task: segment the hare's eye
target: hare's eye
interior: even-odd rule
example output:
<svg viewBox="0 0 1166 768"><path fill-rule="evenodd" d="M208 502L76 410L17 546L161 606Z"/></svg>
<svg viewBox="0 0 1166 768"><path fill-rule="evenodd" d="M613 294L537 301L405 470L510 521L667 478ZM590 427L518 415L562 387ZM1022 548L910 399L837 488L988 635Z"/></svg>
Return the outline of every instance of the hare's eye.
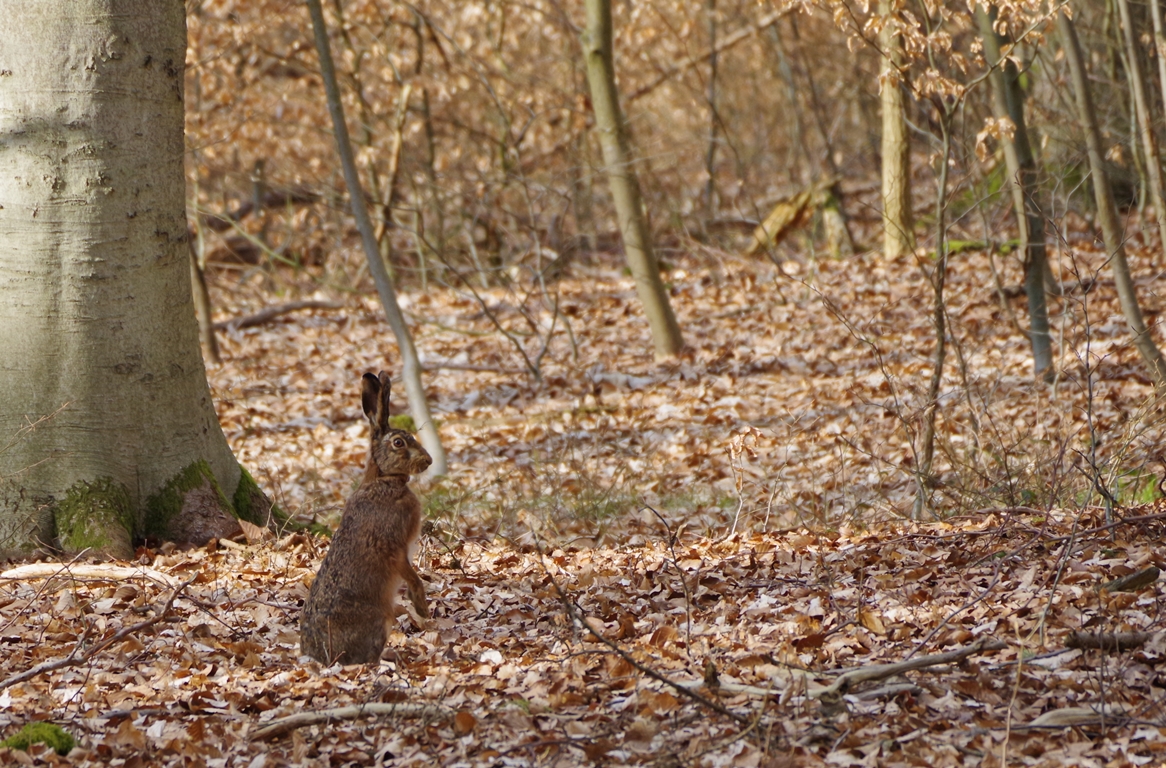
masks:
<svg viewBox="0 0 1166 768"><path fill-rule="evenodd" d="M399 437L394 439L392 443L394 447L399 449L405 447L405 441Z"/></svg>

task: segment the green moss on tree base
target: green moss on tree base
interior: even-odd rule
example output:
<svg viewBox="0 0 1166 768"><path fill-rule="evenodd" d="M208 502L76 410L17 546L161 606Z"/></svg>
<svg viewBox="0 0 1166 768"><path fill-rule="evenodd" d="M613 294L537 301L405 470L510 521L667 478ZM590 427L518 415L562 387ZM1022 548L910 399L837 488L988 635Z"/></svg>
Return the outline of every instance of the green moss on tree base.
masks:
<svg viewBox="0 0 1166 768"><path fill-rule="evenodd" d="M305 526L300 526L300 527L317 536L325 538L331 539L334 534L333 529L323 524L317 522L313 522Z"/></svg>
<svg viewBox="0 0 1166 768"><path fill-rule="evenodd" d="M1 743L5 746L26 751L31 745L41 743L45 744L62 756L67 755L75 745L75 740L68 732L56 725L44 722L28 723L16 734Z"/></svg>
<svg viewBox="0 0 1166 768"><path fill-rule="evenodd" d="M202 545L214 538L229 538L242 533L234 508L223 492L206 461L201 460L192 463L178 473L160 490L146 500L138 532L143 536Z"/></svg>
<svg viewBox="0 0 1166 768"><path fill-rule="evenodd" d="M188 465L136 509L128 487L108 477L74 483L60 500L48 500L49 522L40 540L54 538L61 550L69 554L85 551L122 559L132 558L134 539L153 538L201 545L214 538L233 537L242 534L239 518L260 526L288 523L286 514L272 504L245 468L232 499L227 498L207 462L200 459Z"/></svg>
<svg viewBox="0 0 1166 768"><path fill-rule="evenodd" d="M165 538L173 523L182 511L184 502L188 493L209 484L224 510L233 511L232 506L223 492L208 463L204 460L199 460L190 464L169 481L162 489L146 500L141 528L142 535Z"/></svg>
<svg viewBox="0 0 1166 768"><path fill-rule="evenodd" d="M268 498L262 491L250 473L244 468L240 466L241 472L240 479L233 498L235 512L239 518L260 526L267 526L274 522L280 525L288 523L288 515Z"/></svg>
<svg viewBox="0 0 1166 768"><path fill-rule="evenodd" d="M133 552L132 539L134 524L133 509L128 488L106 477L89 482L81 480L68 489L64 498L54 506L54 519L57 539L62 550L68 553L76 553L87 549L93 552L123 559L131 558Z"/></svg>

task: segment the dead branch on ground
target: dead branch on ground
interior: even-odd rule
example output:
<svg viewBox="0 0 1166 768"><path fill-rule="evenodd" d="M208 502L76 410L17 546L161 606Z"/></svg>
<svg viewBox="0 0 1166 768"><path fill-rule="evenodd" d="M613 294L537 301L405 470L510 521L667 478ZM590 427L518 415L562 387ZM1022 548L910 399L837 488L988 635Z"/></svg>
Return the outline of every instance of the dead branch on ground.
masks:
<svg viewBox="0 0 1166 768"><path fill-rule="evenodd" d="M582 627L599 642L609 648L622 659L643 674L671 688L685 697L706 708L730 718L742 725L747 726L752 722L751 718L746 717L727 708L719 703L696 692L693 688L673 680L640 662L618 644L595 630L587 620L581 607L569 597L548 569L544 569L561 601L565 611L571 620Z"/></svg>
<svg viewBox="0 0 1166 768"><path fill-rule="evenodd" d="M343 303L333 301L311 300L299 300L263 309L253 314L214 324L213 329L218 330L236 330L261 325L283 315L306 309L340 309L344 307Z"/></svg>
<svg viewBox="0 0 1166 768"><path fill-rule="evenodd" d="M43 674L66 667L82 665L110 646L132 635L150 628L168 617L173 603L180 593L197 579L197 575L176 586L166 602L153 618L125 627L81 653L78 653L89 634L84 633L67 657L43 663L0 681L0 691Z"/></svg>
<svg viewBox="0 0 1166 768"><path fill-rule="evenodd" d="M351 720L374 715L398 715L402 717L437 717L446 718L453 715L453 711L443 705L428 703L369 703L367 704L350 706L298 713L275 720L261 728L250 736L251 741L267 740L280 737L300 728L338 720Z"/></svg>
<svg viewBox="0 0 1166 768"><path fill-rule="evenodd" d="M977 654L1004 649L1008 646L1001 641L985 637L966 647L943 653L909 659L900 662L859 667L844 671L833 684L819 693L818 697L836 692L845 692L855 685L861 683L886 679L910 671L945 664L957 663Z"/></svg>
<svg viewBox="0 0 1166 768"><path fill-rule="evenodd" d="M85 564L63 565L56 563L33 563L16 567L0 573L0 580L13 580L26 581L35 579L61 577L77 581L122 581L135 578L143 578L155 581L173 589L179 582L171 576L151 568L105 564Z"/></svg>
<svg viewBox="0 0 1166 768"><path fill-rule="evenodd" d="M1101 591L1112 592L1135 592L1156 582L1161 574L1160 569L1154 566L1146 568L1111 581L1101 586Z"/></svg>

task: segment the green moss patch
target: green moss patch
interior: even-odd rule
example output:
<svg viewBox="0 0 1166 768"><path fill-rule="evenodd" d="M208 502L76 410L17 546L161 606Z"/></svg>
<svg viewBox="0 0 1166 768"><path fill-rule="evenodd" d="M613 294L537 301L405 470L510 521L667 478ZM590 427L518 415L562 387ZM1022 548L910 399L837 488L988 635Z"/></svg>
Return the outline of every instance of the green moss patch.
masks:
<svg viewBox="0 0 1166 768"><path fill-rule="evenodd" d="M65 756L76 746L74 737L57 725L45 722L28 723L16 734L0 743L7 747L27 751L30 746L34 744L42 743L50 747L59 755Z"/></svg>
<svg viewBox="0 0 1166 768"><path fill-rule="evenodd" d="M68 553L75 553L88 549L93 552L127 560L133 555L132 538L134 523L133 509L128 488L105 476L92 481L79 481L67 490L64 498L54 506L54 521L57 539L62 550Z"/></svg>
<svg viewBox="0 0 1166 768"><path fill-rule="evenodd" d="M244 468L240 467L241 473L240 479L233 498L235 513L239 518L260 526L268 525L272 516L279 520L283 517L282 513L261 490L251 474Z"/></svg>
<svg viewBox="0 0 1166 768"><path fill-rule="evenodd" d="M407 414L398 414L400 415L390 416L388 421L390 428L399 429L412 433L416 433L416 425L411 415Z"/></svg>
<svg viewBox="0 0 1166 768"><path fill-rule="evenodd" d="M190 464L169 481L162 489L148 498L144 507L144 513L140 529L141 535L167 539L175 528L189 494L206 486L210 488L223 513L233 517L235 513L234 507L223 492L208 463L203 459Z"/></svg>

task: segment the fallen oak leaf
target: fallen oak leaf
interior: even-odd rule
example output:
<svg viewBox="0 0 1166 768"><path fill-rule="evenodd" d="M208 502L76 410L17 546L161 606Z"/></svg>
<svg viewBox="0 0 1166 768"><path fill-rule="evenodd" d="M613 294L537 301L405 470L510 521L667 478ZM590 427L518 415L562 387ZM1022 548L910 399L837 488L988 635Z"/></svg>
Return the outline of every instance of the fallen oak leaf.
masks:
<svg viewBox="0 0 1166 768"><path fill-rule="evenodd" d="M859 606L859 620L862 626L871 632L877 635L886 635L887 631L880 615L875 611L865 606Z"/></svg>
<svg viewBox="0 0 1166 768"><path fill-rule="evenodd" d="M477 724L477 720L472 713L467 710L463 709L457 712L454 716L454 721L453 725L454 731L458 736L464 736L472 732Z"/></svg>
<svg viewBox="0 0 1166 768"><path fill-rule="evenodd" d="M238 522L243 531L246 540L248 544L253 545L273 541L275 537L273 532L268 527L256 525L245 520L240 519Z"/></svg>

